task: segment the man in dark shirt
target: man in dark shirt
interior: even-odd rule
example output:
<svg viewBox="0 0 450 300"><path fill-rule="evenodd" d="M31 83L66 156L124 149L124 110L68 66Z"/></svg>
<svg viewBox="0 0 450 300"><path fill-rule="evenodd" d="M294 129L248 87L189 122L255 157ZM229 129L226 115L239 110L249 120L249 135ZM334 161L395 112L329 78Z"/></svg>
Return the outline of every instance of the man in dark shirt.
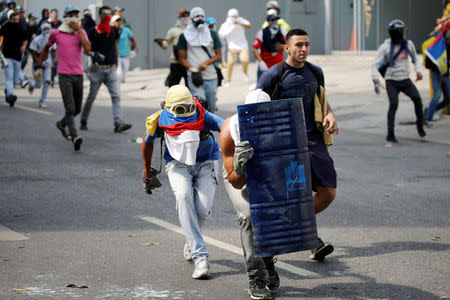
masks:
<svg viewBox="0 0 450 300"><path fill-rule="evenodd" d="M27 37L25 32L21 27L19 23L19 14L15 12L10 15L9 21L0 29L0 47L8 63L8 66L4 68L5 72L6 90L5 88L6 98L6 102L9 103L10 107L13 107L17 97L14 93L14 84L20 81L21 64L20 62L23 54L27 46Z"/></svg>
<svg viewBox="0 0 450 300"><path fill-rule="evenodd" d="M107 6L102 6L99 10L100 20L99 24L88 32L88 36L91 43L93 53L92 58L93 63L88 73L90 81L90 90L82 111L80 130L88 130L87 121L95 98L102 83L106 85L111 96L114 121L114 132L121 132L130 129L132 125L122 121L120 101L120 81L117 75L116 71L118 64L118 44L119 34L117 30L110 24L112 13L111 9Z"/></svg>
<svg viewBox="0 0 450 300"><path fill-rule="evenodd" d="M293 29L288 32L284 49L287 52L288 56L282 67L282 73L279 77L279 65L277 64L262 74L256 86L271 95L271 100L294 98L301 98L303 102L308 143L312 182L313 189L316 193L313 198L314 208L316 214L323 210L332 202L335 197L336 191L336 173L333 161L329 154L323 138L323 133L317 126L315 116L315 112L314 97L318 89L318 85L324 87L324 77L321 68L306 61L310 50L310 42L307 33L301 29ZM339 133L336 119L329 105L327 105L327 109L322 121L322 128L329 134ZM311 259L322 261L326 255L330 254L334 249L332 245L324 242L319 239L319 244L317 248L312 251Z"/></svg>

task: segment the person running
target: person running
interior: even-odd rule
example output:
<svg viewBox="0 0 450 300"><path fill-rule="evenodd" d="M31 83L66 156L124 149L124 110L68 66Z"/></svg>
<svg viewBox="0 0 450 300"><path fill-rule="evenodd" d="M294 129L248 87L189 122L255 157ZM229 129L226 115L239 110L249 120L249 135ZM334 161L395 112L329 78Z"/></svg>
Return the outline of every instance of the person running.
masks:
<svg viewBox="0 0 450 300"><path fill-rule="evenodd" d="M267 15L267 16L272 15L274 15L278 17L277 22L278 26L287 32L291 30L290 26L284 19L280 17L280 14L281 10L278 1L277 1L272 0L267 2L265 7ZM268 20L266 19L262 26L262 29L266 28L270 24Z"/></svg>
<svg viewBox="0 0 450 300"><path fill-rule="evenodd" d="M130 28L122 26L122 18L118 15L114 15L111 21L112 25L118 30L120 36L118 41L119 55L119 59L118 61L119 65L117 69L117 73L121 82L123 83L125 82L126 72L128 71L130 63L130 41L131 43L131 50L137 51L137 45L132 32Z"/></svg>
<svg viewBox="0 0 450 300"><path fill-rule="evenodd" d="M122 121L122 115L120 101L120 82L116 71L118 64L118 45L119 33L114 27L110 25L112 12L109 6L103 6L99 8L100 22L97 26L88 32L89 39L92 45L93 59L92 69L89 72L90 90L82 111L80 125L80 130L88 130L87 124L93 103L96 98L99 88L103 82L106 86L110 94L112 102L114 129L115 134L131 129L132 125Z"/></svg>
<svg viewBox="0 0 450 300"><path fill-rule="evenodd" d="M45 46L41 52L39 59L39 63L42 68L46 68L46 61L51 47L56 44L56 51L59 59L58 68L58 79L65 110L65 116L55 124L60 131L65 139L71 138L75 151L79 151L83 141L82 137L77 134L74 117L81 112L83 93L83 80L82 49L87 54L91 53L91 46L86 33L81 27L78 15L80 10L73 5L68 5L64 11L64 22L59 28L52 31Z"/></svg>
<svg viewBox="0 0 450 300"><path fill-rule="evenodd" d="M205 13L203 9L199 7L194 7L190 12L191 19L185 30L180 36L177 46L180 62L184 67L188 69L188 84L192 94L206 99L208 103L210 111L213 112L216 110L216 97L218 82L218 74L213 64L221 61L222 57L221 49L222 45L216 31L209 29L205 23Z"/></svg>
<svg viewBox="0 0 450 300"><path fill-rule="evenodd" d="M24 53L27 46L27 35L19 23L19 14L13 11L9 15L9 21L2 26L0 30L0 47L8 64L4 69L5 75L5 84L6 86L5 91L6 101L12 108L17 100L17 96L14 93L14 84L22 80L20 79L21 69L21 62L22 54Z"/></svg>
<svg viewBox="0 0 450 300"><path fill-rule="evenodd" d="M252 157L252 151L246 148L246 142L241 143L239 135L239 127L237 113L231 117L226 119L221 129L219 141L224 163L222 170L225 188L233 204L239 221L240 229L241 245L244 251L244 256L247 274L249 281L249 292L252 299L270 299L270 291L278 288L280 284L280 280L275 268L275 261L273 257L261 257L255 256L254 241L254 233L251 218L249 198L245 175L243 169L244 165ZM245 100L245 104L265 102L271 100L269 95L260 89L250 91Z"/></svg>
<svg viewBox="0 0 450 300"><path fill-rule="evenodd" d="M48 106L45 102L48 90L51 83L51 65L52 63L50 55L46 60L41 63L39 58L41 53L48 41L50 35L51 29L51 25L47 23L42 23L40 30L41 33L32 40L29 48L33 61L33 66L32 68L34 72L33 74L34 79L29 83L29 91L31 95L34 89L43 86L41 94L38 105L39 105L39 108L44 108Z"/></svg>
<svg viewBox="0 0 450 300"><path fill-rule="evenodd" d="M223 122L221 118L205 110L198 100L194 99L187 87L180 85L173 85L166 93L164 108L146 119L146 132L142 146L144 169L142 176L142 182L147 193L158 186L156 176L152 174L151 167L154 140L159 137L165 140L165 147L164 156L168 178L176 199L176 206L181 226L187 241L184 247L183 254L186 261L194 261L195 267L192 276L195 279L209 278L208 252L201 232L201 228L205 221L211 217L214 194L218 183L217 179L219 152L219 147L209 132L214 131L219 132Z"/></svg>
<svg viewBox="0 0 450 300"><path fill-rule="evenodd" d="M328 207L334 199L336 194L337 178L333 160L330 156L327 147L332 144L332 134L339 133L338 125L334 113L326 100L324 76L321 68L307 61L310 49L310 41L307 32L298 28L289 31L286 36L286 42L284 49L288 55L285 61L274 66L262 74L256 86L270 95L272 100L295 98L301 98L303 104L311 169L312 188L315 193L313 197L313 202L315 214L319 213ZM319 237L317 248L313 249L310 258L317 261L323 261L326 256L335 250L331 244L323 242Z"/></svg>
<svg viewBox="0 0 450 300"><path fill-rule="evenodd" d="M185 9L180 9L178 13L178 18L174 26L175 27L170 28L166 35L165 39L156 38L154 41L163 49L167 49L172 43L172 49L170 57L171 60L170 65L170 71L165 81L165 85L169 87L179 84L182 78L184 78L185 85L188 86L187 72L185 67L181 65L178 59L178 51L176 47L178 43L179 37L186 27L190 20L189 16L189 12Z"/></svg>
<svg viewBox="0 0 450 300"><path fill-rule="evenodd" d="M389 100L389 107L387 117L387 127L386 146L391 147L393 143L399 143L394 133L395 123L395 116L399 102L398 95L401 91L410 98L414 104L416 119L416 125L419 136L423 138L426 134L423 128L424 120L421 97L416 87L409 77L410 69L408 57L410 56L414 65L416 72L416 80L422 80L421 66L420 62L417 58L416 51L413 42L404 38L404 31L405 25L403 21L399 20L394 20L389 23L388 30L390 38L385 40L383 44L379 46L373 63L371 69L371 74L375 87L375 91L378 95L380 92L379 72L385 72L386 88Z"/></svg>
<svg viewBox="0 0 450 300"><path fill-rule="evenodd" d="M233 67L239 56L239 59L243 67L244 77L248 82L249 78L247 74L249 61L249 54L248 43L245 34L245 29L250 29L251 25L249 21L242 17L240 17L237 9L233 8L228 11L226 21L221 26L218 33L220 38L226 42L228 50L227 57L227 67L226 84L223 86L228 86L231 79Z"/></svg>

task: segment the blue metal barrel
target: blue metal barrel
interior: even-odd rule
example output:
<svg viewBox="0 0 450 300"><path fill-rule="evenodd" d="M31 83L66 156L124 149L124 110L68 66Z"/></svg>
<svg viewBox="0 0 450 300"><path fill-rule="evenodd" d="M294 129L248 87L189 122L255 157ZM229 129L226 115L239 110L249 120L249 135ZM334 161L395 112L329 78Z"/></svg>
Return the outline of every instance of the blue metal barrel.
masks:
<svg viewBox="0 0 450 300"><path fill-rule="evenodd" d="M318 239L312 197L311 179L307 140L302 102L298 98L279 101L265 102L238 106L239 125L241 141L249 141L255 151L254 156L247 163L245 168L254 236L254 247L256 256L267 256L312 249L318 245Z"/></svg>

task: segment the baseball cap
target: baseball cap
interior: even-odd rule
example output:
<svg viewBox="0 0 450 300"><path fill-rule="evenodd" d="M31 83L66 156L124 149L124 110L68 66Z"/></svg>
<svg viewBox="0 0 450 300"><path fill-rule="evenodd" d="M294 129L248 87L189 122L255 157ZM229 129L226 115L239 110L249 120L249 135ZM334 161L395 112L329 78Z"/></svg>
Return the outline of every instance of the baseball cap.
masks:
<svg viewBox="0 0 450 300"><path fill-rule="evenodd" d="M78 8L74 5L69 5L67 6L66 6L64 10L64 14L67 14L71 12L80 12Z"/></svg>
<svg viewBox="0 0 450 300"><path fill-rule="evenodd" d="M185 14L189 14L189 11L185 9L180 9L178 13L179 16L181 16Z"/></svg>
<svg viewBox="0 0 450 300"><path fill-rule="evenodd" d="M120 19L121 21L121 17L119 15L115 15L113 16L112 17L110 23L110 25L113 25L115 21L119 20Z"/></svg>

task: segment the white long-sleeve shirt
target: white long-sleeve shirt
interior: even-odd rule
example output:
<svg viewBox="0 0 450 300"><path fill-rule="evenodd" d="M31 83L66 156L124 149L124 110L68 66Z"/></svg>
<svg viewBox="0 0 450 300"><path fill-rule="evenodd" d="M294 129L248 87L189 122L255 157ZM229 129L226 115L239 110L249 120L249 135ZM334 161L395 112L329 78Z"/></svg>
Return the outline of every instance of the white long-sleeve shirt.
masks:
<svg viewBox="0 0 450 300"><path fill-rule="evenodd" d="M388 67L388 68L385 74L385 80L394 80L398 81L410 78L410 74L409 56L407 51L403 50L401 54L396 58L394 67ZM375 59L371 67L371 71L372 79L376 80L379 79L379 74L378 69L383 61L385 64L389 64L390 47L391 43L391 39L386 39L382 45L378 48ZM414 45L412 41L408 40L408 47L411 54L414 58L415 62L414 66L417 73L421 73L421 64L417 56L416 50ZM394 46L394 50L393 55L394 55L400 50L400 44Z"/></svg>

